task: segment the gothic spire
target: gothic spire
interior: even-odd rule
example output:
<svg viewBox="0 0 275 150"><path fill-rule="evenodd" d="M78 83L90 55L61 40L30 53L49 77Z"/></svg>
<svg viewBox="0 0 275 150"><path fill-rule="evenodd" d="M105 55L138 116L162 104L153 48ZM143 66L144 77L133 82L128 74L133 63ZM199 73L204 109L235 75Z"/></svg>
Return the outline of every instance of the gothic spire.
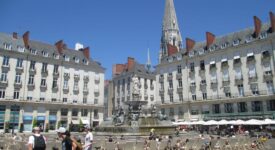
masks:
<svg viewBox="0 0 275 150"><path fill-rule="evenodd" d="M151 69L151 65L150 52L150 51L148 47L147 56L147 61L146 66L147 70L150 70Z"/></svg>
<svg viewBox="0 0 275 150"><path fill-rule="evenodd" d="M168 50L167 45L169 45L175 47L176 47L177 51L178 51L181 49L182 45L182 39L178 23L175 9L173 0L166 0L165 7L165 11L163 19L162 30L161 46L161 50L160 55L161 53L160 59L163 57L168 55Z"/></svg>

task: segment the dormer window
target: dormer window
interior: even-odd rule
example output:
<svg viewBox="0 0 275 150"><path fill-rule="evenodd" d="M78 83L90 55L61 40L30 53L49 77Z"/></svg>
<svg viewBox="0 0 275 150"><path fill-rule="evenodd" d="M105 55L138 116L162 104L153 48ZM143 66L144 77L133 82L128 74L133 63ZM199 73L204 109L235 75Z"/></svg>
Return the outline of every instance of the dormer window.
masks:
<svg viewBox="0 0 275 150"><path fill-rule="evenodd" d="M204 49L201 49L198 51L199 55L203 55L205 53Z"/></svg>
<svg viewBox="0 0 275 150"><path fill-rule="evenodd" d="M253 38L250 34L249 36L247 36L245 41L247 42L245 43L248 43L252 41L253 39Z"/></svg>
<svg viewBox="0 0 275 150"><path fill-rule="evenodd" d="M24 52L25 50L25 48L21 46L16 47L18 48L18 52Z"/></svg>
<svg viewBox="0 0 275 150"><path fill-rule="evenodd" d="M88 61L85 59L83 59L83 64L88 65Z"/></svg>
<svg viewBox="0 0 275 150"><path fill-rule="evenodd" d="M48 52L44 51L42 51L43 58L44 57L48 57Z"/></svg>
<svg viewBox="0 0 275 150"><path fill-rule="evenodd" d="M64 55L65 62L66 61L70 61L70 58L66 55Z"/></svg>
<svg viewBox="0 0 275 150"><path fill-rule="evenodd" d="M74 59L75 63L79 63L79 58L78 57L74 57Z"/></svg>
<svg viewBox="0 0 275 150"><path fill-rule="evenodd" d="M34 49L29 50L31 51L31 54L36 55L37 55L37 51Z"/></svg>
<svg viewBox="0 0 275 150"><path fill-rule="evenodd" d="M54 59L59 59L59 55L55 53L53 55Z"/></svg>
<svg viewBox="0 0 275 150"><path fill-rule="evenodd" d="M233 41L233 46L236 46L240 44L240 39L237 39Z"/></svg>
<svg viewBox="0 0 275 150"><path fill-rule="evenodd" d="M228 42L226 42L221 45L221 49L225 49L228 45Z"/></svg>
<svg viewBox="0 0 275 150"><path fill-rule="evenodd" d="M189 52L189 57L194 57L194 51L190 51L192 52Z"/></svg>
<svg viewBox="0 0 275 150"><path fill-rule="evenodd" d="M262 39L268 38L267 37L267 32L263 32L261 33L259 38Z"/></svg>
<svg viewBox="0 0 275 150"><path fill-rule="evenodd" d="M8 43L4 43L4 48L7 50L11 50L12 49L12 45Z"/></svg>

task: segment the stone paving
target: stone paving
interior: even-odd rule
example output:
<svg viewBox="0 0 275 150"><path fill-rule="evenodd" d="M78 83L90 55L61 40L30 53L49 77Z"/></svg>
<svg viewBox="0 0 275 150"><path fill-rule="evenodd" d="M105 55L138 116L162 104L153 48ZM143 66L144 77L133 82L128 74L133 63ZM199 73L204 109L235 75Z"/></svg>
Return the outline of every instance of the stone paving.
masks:
<svg viewBox="0 0 275 150"><path fill-rule="evenodd" d="M94 149L101 148L108 150L120 149L125 150L144 150L144 141L149 137L140 137L130 136L122 137L125 139L121 139L121 137L113 137L113 142L108 142L108 137L102 136L94 136L94 146L93 144ZM171 144L169 144L169 140L168 136L163 136L162 142L157 142L153 140L149 142L150 148L147 149L156 150L159 143L159 149L164 149L168 146L171 145L173 147L178 139L180 139L184 141L188 138L190 141L185 145L185 149L195 149L199 150L205 141L200 138L198 133L193 132L189 132L180 135L180 137L175 137L175 135L171 141ZM0 137L0 149L1 147L5 150L26 150L27 146L28 134L20 134L15 140L11 138L11 135L5 135L1 134ZM258 139L254 138L250 138L245 136L238 136L235 138L231 138L221 137L218 144L217 140L215 145L219 145L216 149L226 149L224 146L225 141L228 140L231 148L226 148L229 149L251 149L250 146L253 141ZM48 133L44 134L48 140L47 145L47 150L51 150L53 146L61 150L61 141L57 139L57 135L54 133ZM275 149L275 139L270 139L264 144L256 149L271 149L269 150ZM71 134L77 138L81 138L82 142L85 134L73 133ZM214 146L211 148L215 149L215 147Z"/></svg>

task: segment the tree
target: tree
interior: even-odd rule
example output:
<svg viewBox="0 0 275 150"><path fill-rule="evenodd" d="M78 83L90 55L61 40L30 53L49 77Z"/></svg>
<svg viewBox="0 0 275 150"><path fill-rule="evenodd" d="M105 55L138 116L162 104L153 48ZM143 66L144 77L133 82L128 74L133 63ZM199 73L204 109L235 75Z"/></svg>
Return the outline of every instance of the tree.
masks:
<svg viewBox="0 0 275 150"><path fill-rule="evenodd" d="M33 120L33 125L32 123L33 127L35 127L37 126L37 119L35 117Z"/></svg>
<svg viewBox="0 0 275 150"><path fill-rule="evenodd" d="M5 122L5 133L9 133L9 129L10 123L9 122Z"/></svg>

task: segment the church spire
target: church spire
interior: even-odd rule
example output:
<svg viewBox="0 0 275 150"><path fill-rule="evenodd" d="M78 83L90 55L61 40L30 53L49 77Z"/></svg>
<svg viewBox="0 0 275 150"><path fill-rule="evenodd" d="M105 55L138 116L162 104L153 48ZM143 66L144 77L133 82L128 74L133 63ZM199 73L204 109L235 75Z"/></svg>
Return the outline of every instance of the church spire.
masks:
<svg viewBox="0 0 275 150"><path fill-rule="evenodd" d="M168 45L172 46L177 49L178 52L181 49L182 45L182 39L178 24L176 13L173 0L166 0L165 7L165 11L163 19L162 30L161 44L160 59L163 57L167 56L169 54L168 49Z"/></svg>
<svg viewBox="0 0 275 150"><path fill-rule="evenodd" d="M150 52L149 47L147 53L147 58L146 69L149 70L151 69L151 65Z"/></svg>

